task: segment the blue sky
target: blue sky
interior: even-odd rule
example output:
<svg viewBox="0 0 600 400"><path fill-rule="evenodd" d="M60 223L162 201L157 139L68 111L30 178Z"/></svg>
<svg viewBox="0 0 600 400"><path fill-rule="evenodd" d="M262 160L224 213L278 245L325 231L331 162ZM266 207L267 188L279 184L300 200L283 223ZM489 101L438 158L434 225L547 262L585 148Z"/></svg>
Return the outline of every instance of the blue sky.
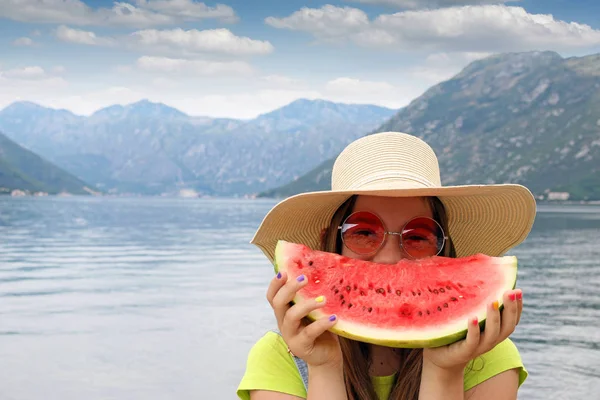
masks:
<svg viewBox="0 0 600 400"><path fill-rule="evenodd" d="M220 117L250 118L284 105L298 98L322 98L340 102L378 104L394 108L402 107L433 85L452 76L472 61L495 53L546 50L556 51L565 57L587 55L600 51L600 0L341 0L328 2L287 0L224 0L218 3L189 0L125 0L118 2L99 0L0 0L0 108L19 100L30 100L49 107L64 108L85 116L110 104L125 104L144 99L165 103L190 114Z"/></svg>

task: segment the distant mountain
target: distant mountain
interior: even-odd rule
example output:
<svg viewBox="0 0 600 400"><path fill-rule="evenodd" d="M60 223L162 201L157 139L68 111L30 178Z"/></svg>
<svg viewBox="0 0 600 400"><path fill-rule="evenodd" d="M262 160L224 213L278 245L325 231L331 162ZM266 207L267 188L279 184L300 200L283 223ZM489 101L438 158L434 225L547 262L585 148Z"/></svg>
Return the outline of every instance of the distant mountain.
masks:
<svg viewBox="0 0 600 400"><path fill-rule="evenodd" d="M116 105L100 110L88 117L77 116L63 110L52 110L29 103L15 103L0 111L0 127L16 142L40 154L98 188L109 191L154 194L190 189L203 193L217 195L241 195L254 193L278 186L307 172L317 164L339 152L346 144L378 126L396 112L386 108L368 105L349 105L323 101L298 100L286 106L248 121L189 116L166 105L143 101L125 106Z"/></svg>
<svg viewBox="0 0 600 400"><path fill-rule="evenodd" d="M564 59L554 52L532 52L497 55L471 63L455 77L433 87L371 133L389 131L407 132L422 138L432 146L438 155L444 184L511 183L526 184L537 196L547 198L548 192L569 192L572 200L600 199L600 55ZM329 189L334 158L323 162L301 177L273 190L263 192L261 196L287 196L306 191Z"/></svg>
<svg viewBox="0 0 600 400"><path fill-rule="evenodd" d="M31 193L40 192L51 194L57 194L63 192L74 194L88 194L92 192L84 182L20 146L0 132L0 194L6 194L16 190L20 190Z"/></svg>

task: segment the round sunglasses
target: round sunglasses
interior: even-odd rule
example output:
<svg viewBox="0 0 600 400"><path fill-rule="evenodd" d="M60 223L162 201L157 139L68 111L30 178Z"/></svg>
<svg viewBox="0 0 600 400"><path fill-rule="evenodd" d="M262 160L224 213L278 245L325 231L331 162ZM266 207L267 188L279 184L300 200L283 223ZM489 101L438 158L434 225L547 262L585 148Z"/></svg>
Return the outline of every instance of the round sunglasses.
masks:
<svg viewBox="0 0 600 400"><path fill-rule="evenodd" d="M409 257L417 259L436 256L440 254L448 238L439 223L430 217L416 217L410 220L405 224L400 232L389 232L380 218L374 213L362 211L350 214L338 228L341 232L341 237L345 246L355 253L361 255L369 255L378 251L384 243L387 235L396 235L400 237L400 246Z"/></svg>

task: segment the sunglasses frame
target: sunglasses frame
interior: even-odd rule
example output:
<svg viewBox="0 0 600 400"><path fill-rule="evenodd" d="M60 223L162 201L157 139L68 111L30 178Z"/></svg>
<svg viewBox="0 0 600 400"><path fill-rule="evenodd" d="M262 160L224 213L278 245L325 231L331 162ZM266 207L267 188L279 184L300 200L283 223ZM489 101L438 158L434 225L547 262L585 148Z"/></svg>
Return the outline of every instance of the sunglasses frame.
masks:
<svg viewBox="0 0 600 400"><path fill-rule="evenodd" d="M376 213L369 211L356 211L347 216L338 228L342 242L350 250L362 256L367 256L375 254L382 248L386 241L388 235L395 235L399 236L399 245L403 252L412 259L417 259L410 255L404 247L403 242L402 235L407 225L417 219L424 218L433 221L439 228L442 234L441 238L443 239L442 244L437 253L430 257L438 256L444 249L446 242L449 238L446 234L443 228L439 222L432 218L427 216L417 216L410 219L403 226L400 232L388 231L386 226L381 218ZM349 218L358 213L368 213L377 218L384 230L383 239L377 248L373 251L369 253L357 253L345 244L343 232L341 231L346 222Z"/></svg>

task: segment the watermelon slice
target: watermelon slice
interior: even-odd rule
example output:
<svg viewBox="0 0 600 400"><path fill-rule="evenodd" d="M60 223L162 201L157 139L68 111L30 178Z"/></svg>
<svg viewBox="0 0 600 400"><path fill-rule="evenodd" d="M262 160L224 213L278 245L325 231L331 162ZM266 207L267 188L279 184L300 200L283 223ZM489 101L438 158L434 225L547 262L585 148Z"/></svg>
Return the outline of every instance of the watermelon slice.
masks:
<svg viewBox="0 0 600 400"><path fill-rule="evenodd" d="M488 304L497 300L502 308L504 291L515 289L517 275L517 258L512 256L492 257L481 254L460 258L435 257L419 260L402 260L396 264L381 264L354 259L332 253L313 250L301 244L279 241L275 253L275 271L287 271L290 280L302 274L307 277L307 284L297 292L294 303L324 295L327 299L325 306L310 313L308 318L314 320L336 313L338 321L330 330L340 336L365 342L393 347L416 348L435 347L450 344L466 337L468 320L478 316L480 327L484 327Z"/></svg>

